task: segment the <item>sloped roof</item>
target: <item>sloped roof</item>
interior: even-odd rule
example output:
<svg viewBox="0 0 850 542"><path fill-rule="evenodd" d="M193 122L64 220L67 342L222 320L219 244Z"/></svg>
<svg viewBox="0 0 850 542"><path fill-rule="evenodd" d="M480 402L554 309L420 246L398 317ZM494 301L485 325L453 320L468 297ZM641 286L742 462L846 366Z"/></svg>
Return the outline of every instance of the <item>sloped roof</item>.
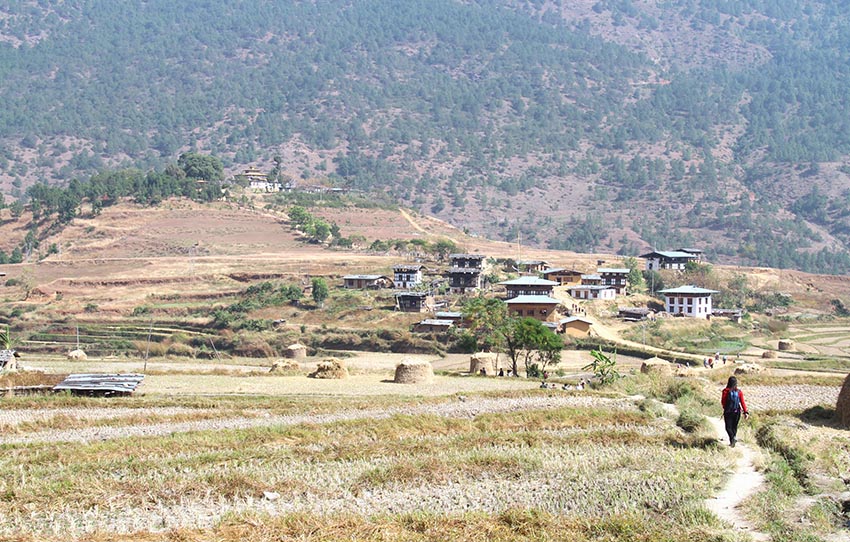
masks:
<svg viewBox="0 0 850 542"><path fill-rule="evenodd" d="M417 323L417 325L426 325L443 326L450 327L454 325L454 321L450 320L438 319L426 319Z"/></svg>
<svg viewBox="0 0 850 542"><path fill-rule="evenodd" d="M659 257L671 259L681 258L694 259L697 257L694 254L686 252L678 251L655 251L639 256L644 259Z"/></svg>
<svg viewBox="0 0 850 542"><path fill-rule="evenodd" d="M581 322L591 325L594 323L593 322L584 318L579 317L575 316L571 316L571 317L564 318L559 321L560 324L565 324L578 321Z"/></svg>
<svg viewBox="0 0 850 542"><path fill-rule="evenodd" d="M558 304L562 303L558 300L545 295L521 295L506 301L508 305L514 304Z"/></svg>
<svg viewBox="0 0 850 542"><path fill-rule="evenodd" d="M405 292L399 292L395 294L395 297L416 297L421 298L428 297L429 294L425 292L412 292L409 291Z"/></svg>
<svg viewBox="0 0 850 542"><path fill-rule="evenodd" d="M398 264L393 266L393 270L407 270L411 269L417 271L426 267L422 264Z"/></svg>
<svg viewBox="0 0 850 542"><path fill-rule="evenodd" d="M361 275L349 275L343 276L343 280L377 280L383 278L390 278L383 275L369 275L363 274Z"/></svg>
<svg viewBox="0 0 850 542"><path fill-rule="evenodd" d="M600 275L596 274L583 274L582 276L581 274L581 279L596 279L601 280L602 278Z"/></svg>
<svg viewBox="0 0 850 542"><path fill-rule="evenodd" d="M543 271L544 275L557 273L564 272L574 274L580 274L581 272L576 270L563 268L551 268Z"/></svg>
<svg viewBox="0 0 850 542"><path fill-rule="evenodd" d="M577 285L573 286L569 286L569 290L604 290L609 289L614 290L614 287L607 285Z"/></svg>
<svg viewBox="0 0 850 542"><path fill-rule="evenodd" d="M513 285L520 286L555 286L559 284L557 282L548 280L533 276L525 276L510 280L501 282L498 284L509 286Z"/></svg>
<svg viewBox="0 0 850 542"><path fill-rule="evenodd" d="M694 285L685 285L669 289L659 290L659 293L666 294L682 294L705 295L709 295L715 293L719 293L718 291L704 288L698 287Z"/></svg>
<svg viewBox="0 0 850 542"><path fill-rule="evenodd" d="M472 254L457 253L451 254L449 256L450 259L484 259L486 256L479 254Z"/></svg>
<svg viewBox="0 0 850 542"><path fill-rule="evenodd" d="M599 268L598 270L597 268L597 273L629 273L631 270L628 268Z"/></svg>

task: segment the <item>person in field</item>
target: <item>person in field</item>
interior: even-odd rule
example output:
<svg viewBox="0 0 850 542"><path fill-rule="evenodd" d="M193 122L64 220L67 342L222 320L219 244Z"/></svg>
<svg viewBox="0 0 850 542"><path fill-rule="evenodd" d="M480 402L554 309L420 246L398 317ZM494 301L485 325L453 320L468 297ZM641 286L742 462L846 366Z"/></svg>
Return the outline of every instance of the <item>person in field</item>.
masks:
<svg viewBox="0 0 850 542"><path fill-rule="evenodd" d="M722 389L721 402L723 409L723 415L725 423L725 428L730 440L731 447L735 447L737 440L737 430L742 413L745 419L749 417L748 410L744 398L744 394L738 387L737 377L731 375L728 380L726 388Z"/></svg>

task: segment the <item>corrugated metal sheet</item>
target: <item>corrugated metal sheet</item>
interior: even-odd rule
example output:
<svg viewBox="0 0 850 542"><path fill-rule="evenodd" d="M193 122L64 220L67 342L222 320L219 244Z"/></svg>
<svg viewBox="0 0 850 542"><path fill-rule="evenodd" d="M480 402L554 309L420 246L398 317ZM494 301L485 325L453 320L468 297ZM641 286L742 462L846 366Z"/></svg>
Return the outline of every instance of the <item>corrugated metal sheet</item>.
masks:
<svg viewBox="0 0 850 542"><path fill-rule="evenodd" d="M143 374L71 374L62 382L54 387L54 391L70 391L75 394L98 395L113 395L117 394L128 395L133 393L141 383L144 378Z"/></svg>

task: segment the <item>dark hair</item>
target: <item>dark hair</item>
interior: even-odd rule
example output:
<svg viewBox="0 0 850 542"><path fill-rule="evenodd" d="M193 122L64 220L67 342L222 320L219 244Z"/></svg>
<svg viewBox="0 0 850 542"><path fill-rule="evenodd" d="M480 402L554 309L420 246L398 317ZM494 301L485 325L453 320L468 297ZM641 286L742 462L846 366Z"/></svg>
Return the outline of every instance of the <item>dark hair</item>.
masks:
<svg viewBox="0 0 850 542"><path fill-rule="evenodd" d="M738 385L737 378L734 376L730 376L727 383L727 388L728 388L732 389L737 388L737 383Z"/></svg>

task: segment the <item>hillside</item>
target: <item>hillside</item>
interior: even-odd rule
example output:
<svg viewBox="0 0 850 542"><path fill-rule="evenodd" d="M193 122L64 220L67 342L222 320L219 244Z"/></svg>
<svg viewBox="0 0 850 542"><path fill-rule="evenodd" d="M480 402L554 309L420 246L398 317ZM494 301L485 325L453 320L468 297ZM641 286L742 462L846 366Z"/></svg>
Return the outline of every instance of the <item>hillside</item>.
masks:
<svg viewBox="0 0 850 542"><path fill-rule="evenodd" d="M72 0L0 4L0 187L10 197L21 197L32 183L64 183L107 167L161 167L189 149L221 157L231 174L252 163L270 172L278 162L280 173L302 183L325 177L337 185L389 194L400 203L434 215L472 233L549 248L636 254L649 247L702 246L713 261L838 273L850 271L850 123L846 116L850 68L845 58L850 31L848 15L832 3L800 0L692 1L613 0L562 2L500 0L391 2L387 0L331 1L278 5L250 0L236 4L222 0L177 5L160 0L117 6L109 2Z"/></svg>

